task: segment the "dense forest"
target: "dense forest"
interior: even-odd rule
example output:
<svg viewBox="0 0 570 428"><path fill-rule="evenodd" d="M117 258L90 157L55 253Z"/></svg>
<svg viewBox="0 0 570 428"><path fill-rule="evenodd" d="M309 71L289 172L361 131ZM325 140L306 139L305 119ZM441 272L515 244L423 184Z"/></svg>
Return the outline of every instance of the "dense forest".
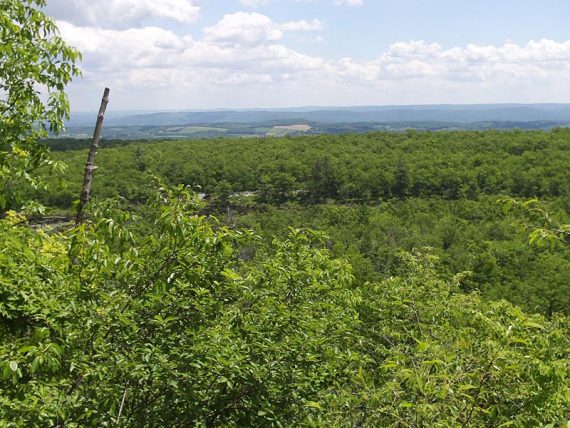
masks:
<svg viewBox="0 0 570 428"><path fill-rule="evenodd" d="M170 185L185 184L206 196L204 212L216 215L230 226L253 229L269 243L274 236L286 236L289 226L306 227L324 232L329 236L327 243L335 256L349 259L358 283L384 278L397 273L399 252L429 247L430 253L440 258L439 272L449 278L467 271L460 288L494 299L506 299L527 309L550 317L557 312L567 314L570 307L570 265L566 249L562 247L553 252L548 249L528 245L527 233L514 225L515 219L503 212L502 195L513 195L521 198L538 197L550 203L552 212L563 223L568 217L569 170L563 166L570 163L570 130L559 129L548 132L418 132L288 138L145 142L131 143L120 141L103 142L93 194L100 198L120 197L134 209L149 197L148 181L151 173L164 178ZM49 190L30 195L56 210L68 210L80 191L85 150L86 141L55 140L49 142L55 158L70 166L65 176L53 177Z"/></svg>
<svg viewBox="0 0 570 428"><path fill-rule="evenodd" d="M41 424L59 419L98 424L122 415L124 424L272 425L398 426L531 426L563 423L568 410L570 273L570 254L563 235L529 244L529 230L566 224L568 218L567 171L562 167L570 155L570 131L559 129L548 132L381 133L293 138L139 142L105 141L100 151L88 227L60 226L60 233L17 227L25 219L14 213L5 219L4 284L19 282L18 293L4 291L5 336L10 338L4 370L5 390L5 417L21 417L25 408L27 422ZM67 171L44 176L47 187L34 192L21 185L7 200L40 200L52 213L71 214L80 189L88 141L49 140L53 159L67 163ZM530 196L543 199L522 210L504 209ZM42 406L35 397L42 397L60 396Z"/></svg>
<svg viewBox="0 0 570 428"><path fill-rule="evenodd" d="M295 192L302 191L296 198L319 202L330 199L342 202L359 201L375 201L381 198L429 197L436 196L446 199L475 198L481 195L508 194L521 197L565 196L570 192L569 173L565 167L570 159L568 144L570 131L560 127L550 132L529 131L431 132L380 133L253 139L216 139L138 143L115 141L104 143L106 150L100 154L100 169L96 192L101 197L120 195L135 201L144 188L145 172L150 171L175 183L187 184L204 194L259 190L270 204L295 199ZM72 165L65 180L76 185L68 189L68 194L56 191L47 202L51 205L67 205L77 195L84 158L83 152L69 149L88 145L86 140L59 140L50 143L53 149L66 151L54 156Z"/></svg>
<svg viewBox="0 0 570 428"><path fill-rule="evenodd" d="M47 139L49 132L61 133L69 108L64 86L79 73L80 54L60 38L54 21L43 14L44 0L0 0L0 137L0 427L160 426L549 427L567 427L570 413L570 288L568 170L570 131L560 128L547 132L414 132L271 138L139 142L105 141L97 159L92 199L74 222L88 142ZM57 213L58 224L45 225ZM47 98L37 90L47 88Z"/></svg>

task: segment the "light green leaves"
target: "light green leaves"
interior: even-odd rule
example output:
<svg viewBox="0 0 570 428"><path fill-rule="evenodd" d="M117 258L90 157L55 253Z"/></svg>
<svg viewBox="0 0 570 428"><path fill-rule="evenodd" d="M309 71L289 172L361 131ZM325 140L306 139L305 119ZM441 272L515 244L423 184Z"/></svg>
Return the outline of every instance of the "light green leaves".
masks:
<svg viewBox="0 0 570 428"><path fill-rule="evenodd" d="M63 130L63 120L69 116L69 105L64 89L71 79L81 73L75 63L80 60L79 52L65 44L59 35L53 20L45 15L41 9L45 2L41 0L0 0L0 38L2 47L0 51L0 169L0 213L8 209L18 202L16 195L10 192L17 181L24 182L36 188L42 185L36 172L39 167L50 168L54 171L61 170L60 164L49 163L46 146L38 140L47 137L48 131L58 133Z"/></svg>
<svg viewBox="0 0 570 428"><path fill-rule="evenodd" d="M324 408L317 402L311 401L307 401L305 404L306 407L314 408L315 409L321 410Z"/></svg>
<svg viewBox="0 0 570 428"><path fill-rule="evenodd" d="M30 426L54 425L58 419L68 425L101 426L116 418L122 405L121 419L128 426L170 426L196 424L207 426L420 426L541 426L550 421L564 421L569 390L568 320L561 317L548 321L540 316L530 316L506 302L490 303L458 291L458 284L438 275L436 257L404 253L399 258L399 274L376 283L354 286L350 265L334 258L319 242L327 239L306 229L292 228L285 239L277 239L245 258L241 249L260 245L253 233L232 231L213 219L196 214L200 203L188 188L161 186L149 203L134 214L119 200L92 205L91 223L53 236L16 225L13 218L0 220L0 421L20 420Z"/></svg>

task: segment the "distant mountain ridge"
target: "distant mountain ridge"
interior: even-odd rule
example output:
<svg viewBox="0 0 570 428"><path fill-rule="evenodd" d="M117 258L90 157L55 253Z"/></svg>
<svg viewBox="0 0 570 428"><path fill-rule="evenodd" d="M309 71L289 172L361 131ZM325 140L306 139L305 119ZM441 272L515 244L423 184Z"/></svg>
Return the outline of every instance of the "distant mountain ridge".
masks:
<svg viewBox="0 0 570 428"><path fill-rule="evenodd" d="M171 126L201 124L232 123L256 123L286 121L294 121L329 124L336 123L362 123L371 122L380 123L403 122L441 122L462 124L480 122L533 122L537 121L570 122L570 104L476 104L472 105L421 105L399 106L319 107L219 110L184 111L134 112L113 112L110 107L106 120L107 126ZM95 113L74 113L68 126L85 126L94 123Z"/></svg>

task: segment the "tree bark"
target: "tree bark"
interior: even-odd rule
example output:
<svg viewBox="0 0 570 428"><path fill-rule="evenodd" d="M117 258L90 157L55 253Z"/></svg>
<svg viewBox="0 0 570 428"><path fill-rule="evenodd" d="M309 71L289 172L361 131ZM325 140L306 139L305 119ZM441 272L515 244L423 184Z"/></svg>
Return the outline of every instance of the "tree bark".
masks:
<svg viewBox="0 0 570 428"><path fill-rule="evenodd" d="M96 124L91 145L86 164L85 169L83 186L77 211L77 215L75 221L76 226L84 222L84 209L89 201L94 170L97 168L94 163L99 145L104 117L109 98L110 88L105 88L97 118Z"/></svg>

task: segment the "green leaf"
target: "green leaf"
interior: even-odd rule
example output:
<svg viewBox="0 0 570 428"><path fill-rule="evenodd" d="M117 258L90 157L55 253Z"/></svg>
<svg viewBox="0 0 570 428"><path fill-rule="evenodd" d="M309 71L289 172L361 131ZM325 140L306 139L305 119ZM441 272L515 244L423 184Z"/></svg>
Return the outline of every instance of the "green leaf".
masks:
<svg viewBox="0 0 570 428"><path fill-rule="evenodd" d="M317 402L311 401L307 401L306 403L305 401L305 406L312 408L316 408L317 409L322 410L322 406Z"/></svg>
<svg viewBox="0 0 570 428"><path fill-rule="evenodd" d="M543 325L536 323L528 321L523 324L526 327L534 328L542 330L545 328Z"/></svg>
<svg viewBox="0 0 570 428"><path fill-rule="evenodd" d="M32 362L31 369L32 374L33 373L36 373L39 367L40 363L38 356L37 358L36 356Z"/></svg>
<svg viewBox="0 0 570 428"><path fill-rule="evenodd" d="M235 280L237 281L242 280L242 277L237 273L231 270L227 269L225 269L222 273L223 276L230 280Z"/></svg>

